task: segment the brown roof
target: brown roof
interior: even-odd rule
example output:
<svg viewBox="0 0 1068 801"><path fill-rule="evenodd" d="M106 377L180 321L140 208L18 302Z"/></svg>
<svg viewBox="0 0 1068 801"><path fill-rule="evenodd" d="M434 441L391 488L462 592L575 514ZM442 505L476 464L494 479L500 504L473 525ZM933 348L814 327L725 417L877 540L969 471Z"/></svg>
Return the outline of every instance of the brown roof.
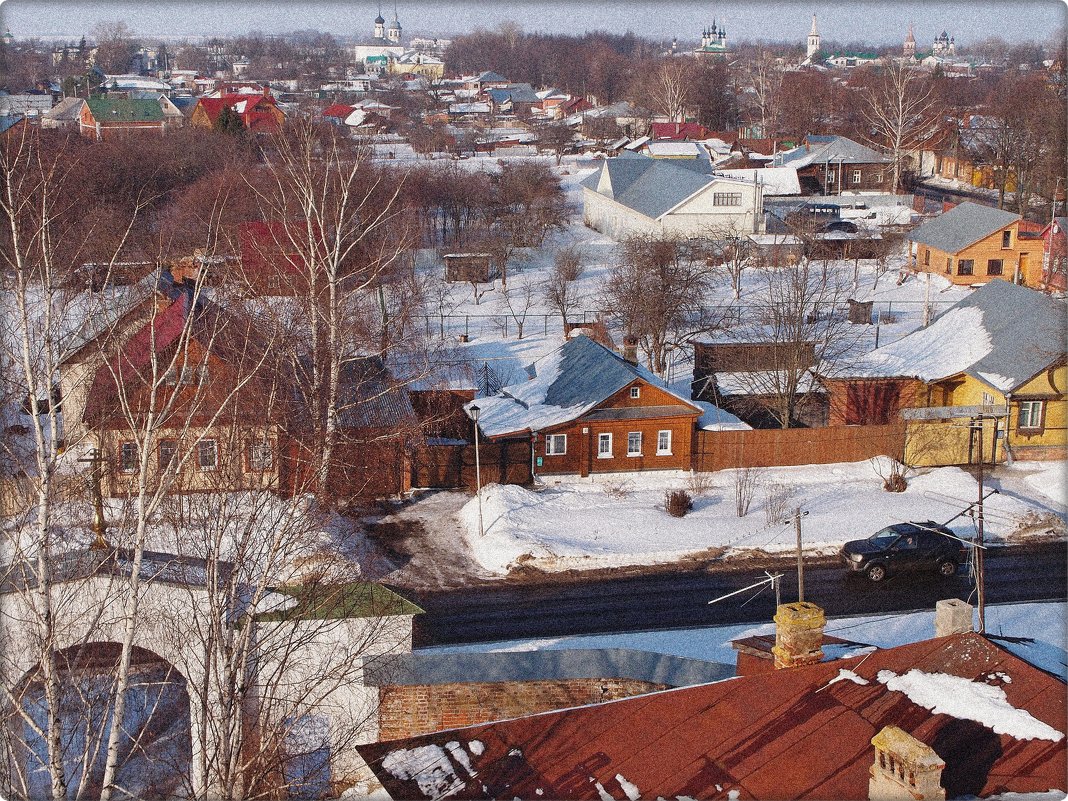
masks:
<svg viewBox="0 0 1068 801"><path fill-rule="evenodd" d="M446 793L450 798L599 799L602 791L619 800L633 794L633 784L644 798L689 796L698 799L737 797L773 799L866 799L873 757L872 737L887 725L896 725L933 748L947 764L942 779L949 798L1003 792L1035 792L1067 787L1065 740L1021 739L995 732L980 723L933 712L878 680L879 671L943 673L1001 687L1009 703L1062 733L1066 729L1065 685L977 634L966 633L883 650L871 654L599 704L432 734L400 741L356 746L393 798L432 798ZM867 683L836 679L841 669L850 669ZM426 766L413 773L411 767L420 761Z"/></svg>

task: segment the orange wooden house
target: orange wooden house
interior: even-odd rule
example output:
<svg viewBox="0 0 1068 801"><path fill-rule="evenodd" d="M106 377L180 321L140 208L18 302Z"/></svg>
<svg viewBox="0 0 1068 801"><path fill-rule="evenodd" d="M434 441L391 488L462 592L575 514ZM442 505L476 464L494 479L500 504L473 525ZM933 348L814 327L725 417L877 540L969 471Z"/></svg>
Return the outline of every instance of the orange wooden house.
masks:
<svg viewBox="0 0 1068 801"><path fill-rule="evenodd" d="M269 89L265 87L262 94L236 93L223 95L219 97L203 97L199 99L191 115L190 123L195 126L211 128L215 126L224 108L228 108L240 118L245 130L254 133L271 133L277 131L284 123L286 118L284 113L278 106L274 97L269 94Z"/></svg>
<svg viewBox="0 0 1068 801"><path fill-rule="evenodd" d="M530 439L535 474L589 474L649 470L690 470L692 462L692 443L696 422L704 410L689 400L668 390L653 374L579 333L558 349L527 368L531 377L527 382L506 387L492 397L478 399L466 406L473 418L477 411L478 430L491 440Z"/></svg>

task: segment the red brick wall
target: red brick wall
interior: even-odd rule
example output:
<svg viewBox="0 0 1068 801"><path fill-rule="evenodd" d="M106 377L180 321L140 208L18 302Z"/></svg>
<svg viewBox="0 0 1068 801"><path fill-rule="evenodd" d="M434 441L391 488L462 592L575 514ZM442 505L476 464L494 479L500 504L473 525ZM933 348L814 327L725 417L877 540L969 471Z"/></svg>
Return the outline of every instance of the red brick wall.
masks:
<svg viewBox="0 0 1068 801"><path fill-rule="evenodd" d="M571 679L516 682L445 684L439 685L389 686L380 689L380 740L393 740L442 730L633 696L667 688L663 685L628 679Z"/></svg>

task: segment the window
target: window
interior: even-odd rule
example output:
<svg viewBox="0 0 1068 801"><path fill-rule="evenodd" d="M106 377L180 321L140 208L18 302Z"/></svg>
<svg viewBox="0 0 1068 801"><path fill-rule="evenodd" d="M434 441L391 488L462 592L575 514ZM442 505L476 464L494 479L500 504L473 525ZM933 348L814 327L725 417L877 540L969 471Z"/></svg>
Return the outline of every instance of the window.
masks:
<svg viewBox="0 0 1068 801"><path fill-rule="evenodd" d="M661 430L658 432L657 447L657 455L671 455L671 438L672 432L669 430Z"/></svg>
<svg viewBox="0 0 1068 801"><path fill-rule="evenodd" d="M598 437L598 458L612 458L612 433L601 433Z"/></svg>
<svg viewBox="0 0 1068 801"><path fill-rule="evenodd" d="M1007 249L1011 248L1012 244L1012 230L1007 230L1002 232L1002 241L1001 245L1002 249Z"/></svg>
<svg viewBox="0 0 1068 801"><path fill-rule="evenodd" d="M1039 400L1023 401L1019 402L1018 423L1017 429L1021 430L1041 430L1043 426L1043 420L1044 402Z"/></svg>
<svg viewBox="0 0 1068 801"><path fill-rule="evenodd" d="M873 177L873 181L878 184L881 184L883 180L883 172L876 172Z"/></svg>
<svg viewBox="0 0 1068 801"><path fill-rule="evenodd" d="M567 436L563 434L558 434L554 435L546 435L545 440L545 451L546 455L562 455L566 454L566 450Z"/></svg>
<svg viewBox="0 0 1068 801"><path fill-rule="evenodd" d="M262 440L250 442L248 448L248 463L249 469L257 471L264 471L272 469L273 465L273 451L270 441L265 438Z"/></svg>
<svg viewBox="0 0 1068 801"><path fill-rule="evenodd" d="M982 395L982 405L989 406L994 405L995 401L994 397L991 393L983 392Z"/></svg>
<svg viewBox="0 0 1068 801"><path fill-rule="evenodd" d="M638 386L630 387L630 396L632 399L636 399L640 397L640 389Z"/></svg>
<svg viewBox="0 0 1068 801"><path fill-rule="evenodd" d="M198 444L198 467L202 470L215 470L218 464L218 449L216 440L212 439L203 439Z"/></svg>
<svg viewBox="0 0 1068 801"><path fill-rule="evenodd" d="M961 259L958 263L958 275L972 275L974 270L974 260L970 259Z"/></svg>
<svg viewBox="0 0 1068 801"><path fill-rule="evenodd" d="M925 247L924 254L924 265L929 267L930 263L930 250Z"/></svg>
<svg viewBox="0 0 1068 801"><path fill-rule="evenodd" d="M861 184L862 174L861 170L857 169L852 171L852 184Z"/></svg>
<svg viewBox="0 0 1068 801"><path fill-rule="evenodd" d="M165 470L169 468L177 455L177 442L174 440L160 440L158 448L158 465L160 470Z"/></svg>
<svg viewBox="0 0 1068 801"><path fill-rule="evenodd" d="M825 182L827 186L832 186L835 182L835 178L836 174L834 170L829 170L826 175L826 179Z"/></svg>
<svg viewBox="0 0 1068 801"><path fill-rule="evenodd" d="M742 193L713 193L713 206L740 206L742 199Z"/></svg>
<svg viewBox="0 0 1068 801"><path fill-rule="evenodd" d="M628 432L628 441L627 456L641 456L642 440L642 432Z"/></svg>
<svg viewBox="0 0 1068 801"><path fill-rule="evenodd" d="M987 275L1003 275L1003 260L999 259L989 259L987 265Z"/></svg>
<svg viewBox="0 0 1068 801"><path fill-rule="evenodd" d="M946 263L945 272L948 274L952 272L952 258L947 256Z"/></svg>
<svg viewBox="0 0 1068 801"><path fill-rule="evenodd" d="M133 472L137 470L139 461L138 456L138 451L136 443L130 442L124 442L120 444L119 459L119 467L122 472Z"/></svg>

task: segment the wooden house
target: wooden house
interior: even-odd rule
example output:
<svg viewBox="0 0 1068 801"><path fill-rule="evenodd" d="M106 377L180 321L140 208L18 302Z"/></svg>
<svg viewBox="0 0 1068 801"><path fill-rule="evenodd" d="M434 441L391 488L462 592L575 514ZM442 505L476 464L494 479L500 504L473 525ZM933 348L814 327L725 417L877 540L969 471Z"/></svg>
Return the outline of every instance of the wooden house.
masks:
<svg viewBox="0 0 1068 801"><path fill-rule="evenodd" d="M444 274L446 282L464 282L483 283L491 281L500 276L493 254L484 252L473 252L469 253L449 253L442 256L445 265Z"/></svg>
<svg viewBox="0 0 1068 801"><path fill-rule="evenodd" d="M802 191L804 195L831 195L854 191L893 192L896 188L891 186L892 166L890 158L846 137L808 135L798 147L775 154L772 166L781 167L787 166L796 168Z"/></svg>
<svg viewBox="0 0 1068 801"><path fill-rule="evenodd" d="M218 97L203 97L199 99L190 117L190 124L196 126L210 128L217 124L223 109L227 109L239 118L245 130L254 133L274 133L285 123L285 115L266 86L261 94L249 94L245 93L223 94Z"/></svg>
<svg viewBox="0 0 1068 801"><path fill-rule="evenodd" d="M151 135L162 136L167 127L164 111L158 101L129 99L124 97L92 97L85 101L79 108L79 132L84 137L98 141L129 135Z"/></svg>
<svg viewBox="0 0 1068 801"><path fill-rule="evenodd" d="M977 435L966 426L949 424L985 415L984 461L1003 461L1009 452L1017 459L1064 459L1068 437L1068 376L1064 349L1066 308L1064 302L1004 281L994 281L976 290L971 295L940 314L930 325L866 355L850 366L821 378L830 396L831 425L872 425L907 418L906 459L913 464L967 464L978 459Z"/></svg>
<svg viewBox="0 0 1068 801"><path fill-rule="evenodd" d="M910 231L912 268L918 271L940 273L956 284L982 283L994 278L1035 286L1039 285L1040 255L1041 245L1035 240L1020 239L1020 215L972 203L964 202Z"/></svg>
<svg viewBox="0 0 1068 801"><path fill-rule="evenodd" d="M593 473L652 470L690 470L694 427L703 410L693 402L668 390L655 376L583 335L574 335L560 348L531 365L529 381L506 387L492 397L480 398L467 405L468 413L474 415L477 406L478 428L490 440L520 439L530 441L536 475L567 474L587 476Z"/></svg>

